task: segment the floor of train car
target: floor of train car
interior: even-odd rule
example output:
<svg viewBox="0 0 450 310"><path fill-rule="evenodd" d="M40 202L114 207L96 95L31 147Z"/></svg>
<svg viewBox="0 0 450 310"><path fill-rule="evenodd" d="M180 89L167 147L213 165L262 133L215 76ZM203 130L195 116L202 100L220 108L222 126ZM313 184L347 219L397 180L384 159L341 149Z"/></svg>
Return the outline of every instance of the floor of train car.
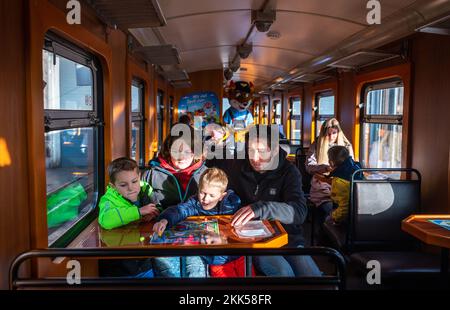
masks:
<svg viewBox="0 0 450 310"><path fill-rule="evenodd" d="M403 279L394 279L387 281L382 280L381 285L369 285L366 281L365 275L358 274L358 273L355 267L347 261L347 276L346 278L348 290L378 290L401 289L430 290L450 289L450 284L444 288L440 281L439 275L433 276L428 278L418 277ZM317 263L321 271L327 274L335 274L334 267L332 263L325 257L314 257L315 262ZM305 239L305 246L309 246L311 239L311 219L308 217L303 226ZM322 237L320 241L315 241L317 246L323 246L332 247L326 238Z"/></svg>

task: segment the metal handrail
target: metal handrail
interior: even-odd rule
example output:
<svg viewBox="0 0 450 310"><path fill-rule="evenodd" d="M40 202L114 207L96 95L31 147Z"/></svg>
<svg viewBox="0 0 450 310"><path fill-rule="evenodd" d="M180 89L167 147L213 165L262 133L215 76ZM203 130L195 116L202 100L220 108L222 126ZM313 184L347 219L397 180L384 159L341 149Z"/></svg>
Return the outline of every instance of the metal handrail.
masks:
<svg viewBox="0 0 450 310"><path fill-rule="evenodd" d="M337 251L331 248L321 247L308 247L310 248L244 249L203 249L194 248L190 251L183 249L154 249L148 248L134 249L44 249L28 251L17 256L12 262L9 273L9 288L13 289L29 287L64 286L70 286L65 279L57 278L19 278L18 273L21 264L30 259L36 258L77 257L94 257L103 259L110 257L119 258L159 256L201 256L228 255L253 256L257 255L272 256L281 255L285 256L297 255L325 256L332 259L336 267L336 275L331 276L303 277L290 278L282 277L227 278L156 278L144 279L117 277L83 278L77 287L94 286L114 286L129 285L133 286L184 287L206 287L230 285L234 286L251 287L257 285L283 285L287 286L298 285L336 285L338 289L343 290L346 286L346 263L342 255Z"/></svg>

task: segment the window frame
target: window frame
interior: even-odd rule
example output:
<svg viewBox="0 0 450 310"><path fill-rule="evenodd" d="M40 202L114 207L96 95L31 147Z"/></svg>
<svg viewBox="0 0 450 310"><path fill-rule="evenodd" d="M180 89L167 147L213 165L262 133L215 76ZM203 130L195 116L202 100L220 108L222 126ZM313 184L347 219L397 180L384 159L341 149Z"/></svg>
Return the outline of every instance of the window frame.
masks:
<svg viewBox="0 0 450 310"><path fill-rule="evenodd" d="M132 131L133 126L131 125L134 123L140 123L139 132L141 139L139 139L139 154L136 154L138 160L136 160L139 166L144 166L146 158L145 157L145 126L147 120L145 116L145 103L146 89L145 82L137 77L133 77L131 81L131 88L134 86L139 89L140 99L140 112L133 112L132 107L132 91L130 98L130 105L131 123L130 130ZM131 156L131 148L132 146L130 142L130 158Z"/></svg>
<svg viewBox="0 0 450 310"><path fill-rule="evenodd" d="M273 113L273 117L271 118L272 122L272 124L278 124L277 121L277 115L278 117L277 110L276 111L278 104L280 107L280 113L278 118L279 120L279 125L283 125L282 120L283 111L282 100L278 98L272 100L273 104L272 109Z"/></svg>
<svg viewBox="0 0 450 310"><path fill-rule="evenodd" d="M320 129L318 125L317 127L317 122L320 121L324 121L331 118L335 118L336 116L336 95L334 89L326 89L315 92L314 99L314 112L315 134L316 138L320 133ZM323 97L329 97L331 96L335 97L334 98L333 107L333 114L319 114L320 112L320 98Z"/></svg>
<svg viewBox="0 0 450 310"><path fill-rule="evenodd" d="M303 137L302 139L303 131L303 120L302 105L302 101L300 96L292 96L290 97L289 98L289 119L288 117L289 125L289 140L292 141L299 141L299 145L303 145ZM301 122L300 123L300 139L293 139L293 133L292 122L293 120ZM295 115L295 119L294 117L293 110L294 112L293 105L296 98L300 103L300 113L299 115Z"/></svg>
<svg viewBox="0 0 450 310"><path fill-rule="evenodd" d="M92 54L82 49L76 45L62 38L51 32L46 32L42 48L42 52L45 50L51 53L55 56L58 55L69 60L86 66L92 69L93 77L92 110L88 111L78 110L64 110L46 109L42 106L44 113L44 123L45 127L44 134L54 131L78 128L93 128L94 154L94 187L92 207L88 212L74 222L60 237L49 244L48 233L47 234L47 246L51 248L66 247L83 230L97 217L99 197L104 193L105 182L104 173L105 153L103 140L105 136L103 118L104 120L103 99L103 79L100 61ZM46 176L44 176L45 182L47 184ZM47 201L47 191L45 196Z"/></svg>
<svg viewBox="0 0 450 310"><path fill-rule="evenodd" d="M405 96L406 90L405 83L401 77L392 77L394 78L389 78L363 83L361 90L359 106L359 145L361 149L359 153L361 163L365 163L364 140L364 124L394 125L398 125L402 126L402 140L406 138L404 128L405 130ZM369 115L365 114L367 101L367 96L370 91L393 88L397 88L398 87L403 87L403 110L402 114L385 114ZM401 160L401 166L404 166L404 157L403 153L406 152L404 143L402 142L401 148L402 147L400 156Z"/></svg>

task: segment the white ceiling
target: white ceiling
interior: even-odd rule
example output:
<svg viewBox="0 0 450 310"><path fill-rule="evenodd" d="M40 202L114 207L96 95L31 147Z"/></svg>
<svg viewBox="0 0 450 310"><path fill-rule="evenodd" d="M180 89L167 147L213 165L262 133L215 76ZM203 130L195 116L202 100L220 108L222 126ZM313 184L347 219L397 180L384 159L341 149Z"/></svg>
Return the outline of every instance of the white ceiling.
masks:
<svg viewBox="0 0 450 310"><path fill-rule="evenodd" d="M277 10L276 20L270 30L278 31L282 36L277 40L271 39L254 29L247 42L253 42L253 51L249 57L241 60L241 65L248 71L237 71L232 78L250 80L259 85L273 80L280 76L285 75L292 69L321 55L347 38L369 27L366 23L366 16L368 12L366 0L279 0L269 2L269 6ZM158 28L143 28L130 30L142 45L173 44L179 49L182 63L178 66L188 72L225 68L236 52L236 45L242 42L251 27L251 9L260 9L264 2L263 0L158 0L168 25ZM415 2L414 0L381 0L382 19Z"/></svg>

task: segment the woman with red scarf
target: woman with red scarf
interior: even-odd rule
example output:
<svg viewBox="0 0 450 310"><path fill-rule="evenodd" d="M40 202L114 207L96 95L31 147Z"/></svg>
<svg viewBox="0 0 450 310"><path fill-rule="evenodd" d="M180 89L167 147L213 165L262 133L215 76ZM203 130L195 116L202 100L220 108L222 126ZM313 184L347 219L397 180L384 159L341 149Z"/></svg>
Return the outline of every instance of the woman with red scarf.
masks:
<svg viewBox="0 0 450 310"><path fill-rule="evenodd" d="M198 158L194 153L194 130L189 126L189 134L185 134L178 136L169 135L164 142L160 153L158 157L150 162L150 169L143 174L143 179L153 187L154 201L164 209L171 206L184 202L193 195L197 194L199 181L201 174L207 169L203 162L203 157ZM157 258L153 259L153 267L156 276L163 277L180 277L180 261L178 257L171 257L169 258ZM206 266L200 257L186 257L186 275L189 277L205 277Z"/></svg>

